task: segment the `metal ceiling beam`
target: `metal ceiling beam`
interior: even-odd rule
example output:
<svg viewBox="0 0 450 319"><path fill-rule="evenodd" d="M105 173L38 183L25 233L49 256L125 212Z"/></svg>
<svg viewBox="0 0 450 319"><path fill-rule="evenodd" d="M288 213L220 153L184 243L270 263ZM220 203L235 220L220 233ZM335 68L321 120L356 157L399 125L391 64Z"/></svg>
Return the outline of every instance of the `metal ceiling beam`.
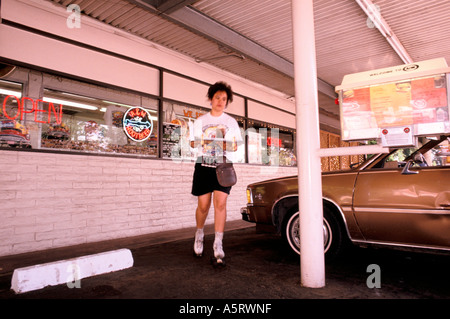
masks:
<svg viewBox="0 0 450 319"><path fill-rule="evenodd" d="M185 7L167 16L193 31L230 48L238 53L251 58L288 76L294 78L294 67L292 63L260 45L216 21L189 7ZM334 87L318 78L318 88L320 92L334 99L336 95Z"/></svg>
<svg viewBox="0 0 450 319"><path fill-rule="evenodd" d="M148 10L153 13L160 13L175 23L183 26L196 34L203 36L221 45L229 48L237 53L255 60L288 76L294 79L294 67L293 63L287 60L220 23L212 19L198 11L186 6L182 7L177 6L177 10L162 12L157 8L163 6L170 6L176 3L181 4L192 3L196 1L168 0L128 0L128 1ZM337 97L333 86L318 78L318 91L333 99Z"/></svg>
<svg viewBox="0 0 450 319"><path fill-rule="evenodd" d="M197 0L143 0L141 1L152 6L157 10L162 13L166 14L170 14L186 6L193 4Z"/></svg>

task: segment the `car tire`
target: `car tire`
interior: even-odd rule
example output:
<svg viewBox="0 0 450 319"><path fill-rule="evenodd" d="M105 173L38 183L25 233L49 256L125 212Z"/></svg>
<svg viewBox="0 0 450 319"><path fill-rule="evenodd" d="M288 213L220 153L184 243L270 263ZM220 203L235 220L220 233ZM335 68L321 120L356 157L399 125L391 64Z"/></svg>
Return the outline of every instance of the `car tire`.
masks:
<svg viewBox="0 0 450 319"><path fill-rule="evenodd" d="M324 250L327 261L334 259L342 251L344 243L344 234L342 225L329 208L325 207L323 209L324 224L323 228L324 232ZM299 229L300 225L299 218L299 213L297 209L294 209L288 212L283 221L282 232L283 237L293 252L301 256L300 247L300 242Z"/></svg>

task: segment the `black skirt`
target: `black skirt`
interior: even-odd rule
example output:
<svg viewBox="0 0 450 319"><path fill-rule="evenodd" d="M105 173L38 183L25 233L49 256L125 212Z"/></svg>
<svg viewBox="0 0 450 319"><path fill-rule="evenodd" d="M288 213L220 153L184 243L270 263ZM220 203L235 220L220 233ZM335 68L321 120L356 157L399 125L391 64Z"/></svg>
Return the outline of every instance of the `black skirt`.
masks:
<svg viewBox="0 0 450 319"><path fill-rule="evenodd" d="M203 195L215 191L215 190L223 192L230 195L231 187L224 187L219 184L217 179L215 167L207 167L202 165L200 161L195 164L195 168L193 176L192 191L192 195L197 196Z"/></svg>

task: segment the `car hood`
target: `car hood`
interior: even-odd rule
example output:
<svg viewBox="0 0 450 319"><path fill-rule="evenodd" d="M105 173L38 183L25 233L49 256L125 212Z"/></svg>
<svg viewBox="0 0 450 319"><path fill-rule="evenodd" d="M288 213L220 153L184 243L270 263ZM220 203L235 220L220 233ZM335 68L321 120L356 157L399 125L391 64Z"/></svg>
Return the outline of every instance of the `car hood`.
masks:
<svg viewBox="0 0 450 319"><path fill-rule="evenodd" d="M297 179L297 176L295 175L291 176L288 176L279 178L275 178L266 180L260 181L253 183L249 184L248 187L256 187L265 184L276 183L288 181L292 181Z"/></svg>
<svg viewBox="0 0 450 319"><path fill-rule="evenodd" d="M276 183L293 182L297 179L297 175L292 175L290 176L282 177L264 180L249 184L248 186L250 187L254 187L259 186L265 184ZM355 173L355 170L338 170L340 171L324 172L322 174L323 177L336 175L346 173Z"/></svg>

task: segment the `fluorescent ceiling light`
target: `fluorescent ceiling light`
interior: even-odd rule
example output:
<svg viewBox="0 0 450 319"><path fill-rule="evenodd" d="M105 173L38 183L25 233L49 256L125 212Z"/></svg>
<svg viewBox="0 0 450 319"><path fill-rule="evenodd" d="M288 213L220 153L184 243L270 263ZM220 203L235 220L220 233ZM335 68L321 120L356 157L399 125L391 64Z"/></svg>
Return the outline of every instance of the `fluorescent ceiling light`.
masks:
<svg viewBox="0 0 450 319"><path fill-rule="evenodd" d="M149 118L153 120L154 121L158 121L158 118L155 116L150 116ZM103 107L101 108L100 109L101 112L106 112L107 110L107 108L105 107Z"/></svg>
<svg viewBox="0 0 450 319"><path fill-rule="evenodd" d="M102 100L102 102L110 104L117 105L129 108L138 107L140 106L134 106L126 104L119 103L105 100ZM158 121L158 117L150 115L150 119L152 119L154 121ZM106 112L106 107L103 107L99 110L102 112ZM158 111L152 110L146 110L149 112L156 112Z"/></svg>
<svg viewBox="0 0 450 319"><path fill-rule="evenodd" d="M106 100L102 100L102 102L110 104L117 105L129 108L135 107L127 104L125 104L114 102L108 101Z"/></svg>
<svg viewBox="0 0 450 319"><path fill-rule="evenodd" d="M59 92L59 94L74 98L78 98L83 97L81 98L88 99L94 101L98 100L97 99L88 97L86 96L82 96L75 94L64 92Z"/></svg>
<svg viewBox="0 0 450 319"><path fill-rule="evenodd" d="M48 102L66 105L66 106L70 106L83 109L94 110L98 110L98 107L80 103L69 101L59 99L43 97L43 101Z"/></svg>
<svg viewBox="0 0 450 319"><path fill-rule="evenodd" d="M381 14L380 8L373 4L371 0L355 0L368 17L373 23L374 25L386 39L395 51L405 64L413 63L413 60L408 53L397 37L392 31L388 24L384 19Z"/></svg>
<svg viewBox="0 0 450 319"><path fill-rule="evenodd" d="M13 95L19 98L23 95L22 94L20 91L9 90L5 89L0 89L0 94L7 95Z"/></svg>

